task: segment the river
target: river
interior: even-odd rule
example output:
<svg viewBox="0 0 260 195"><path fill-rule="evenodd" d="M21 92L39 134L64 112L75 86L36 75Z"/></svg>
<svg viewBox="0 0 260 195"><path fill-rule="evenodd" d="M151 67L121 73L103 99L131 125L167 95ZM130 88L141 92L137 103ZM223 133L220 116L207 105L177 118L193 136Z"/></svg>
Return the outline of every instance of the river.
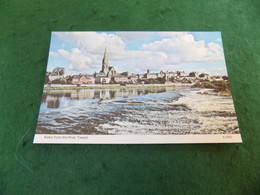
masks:
<svg viewBox="0 0 260 195"><path fill-rule="evenodd" d="M43 93L39 116L36 133L39 134L76 134L99 135L106 135L110 134L115 135L161 135L184 134L216 134L239 133L238 126L231 96L227 97L218 96L210 90L210 94L198 94L199 89L168 87L157 87L155 88L138 88L116 89L91 89L69 90L54 90L44 91Z"/></svg>

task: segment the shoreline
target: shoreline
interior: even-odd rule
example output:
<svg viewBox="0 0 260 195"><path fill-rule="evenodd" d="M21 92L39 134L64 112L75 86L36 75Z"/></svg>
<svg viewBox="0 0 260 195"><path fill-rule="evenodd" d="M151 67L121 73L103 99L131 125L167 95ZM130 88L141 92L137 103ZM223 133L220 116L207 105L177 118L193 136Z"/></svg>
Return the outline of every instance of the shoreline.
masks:
<svg viewBox="0 0 260 195"><path fill-rule="evenodd" d="M119 89L138 88L148 88L167 87L191 87L193 84L172 83L171 83L169 84L136 84L138 85L132 84L130 84L123 86L124 85L114 84L101 85L103 84L97 85L93 84L89 85L85 84L80 86L72 85L68 85L54 84L53 83L51 87L47 87L46 83L44 86L44 91L53 90L71 90L90 89Z"/></svg>
<svg viewBox="0 0 260 195"><path fill-rule="evenodd" d="M191 112L191 114L186 116L188 120L195 120L200 126L200 128L196 130L192 129L188 134L238 134L240 133L233 102L232 96L221 96L217 93L212 90L214 89L207 89L210 93L197 93L202 92L206 89L201 89L197 88L197 90L191 91L187 94L188 93L181 93L182 96L175 102L176 105L183 104L187 105Z"/></svg>

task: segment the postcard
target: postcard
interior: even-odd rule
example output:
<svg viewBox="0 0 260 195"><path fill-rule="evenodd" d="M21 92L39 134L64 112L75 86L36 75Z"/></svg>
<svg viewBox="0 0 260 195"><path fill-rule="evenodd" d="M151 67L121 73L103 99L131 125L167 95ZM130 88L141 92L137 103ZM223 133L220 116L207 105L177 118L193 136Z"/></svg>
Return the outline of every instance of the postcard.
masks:
<svg viewBox="0 0 260 195"><path fill-rule="evenodd" d="M241 143L242 141L231 94L226 66L225 62L221 32L181 32L157 31L145 32L133 31L129 32L123 31L109 31L99 32L89 31L87 32L52 32L45 80L34 142L40 144L161 144L184 143Z"/></svg>

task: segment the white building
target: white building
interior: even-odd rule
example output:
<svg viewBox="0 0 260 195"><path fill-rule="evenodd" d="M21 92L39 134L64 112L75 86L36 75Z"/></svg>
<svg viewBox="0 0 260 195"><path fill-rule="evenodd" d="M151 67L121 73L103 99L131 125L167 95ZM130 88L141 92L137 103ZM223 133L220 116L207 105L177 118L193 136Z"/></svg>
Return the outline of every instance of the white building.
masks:
<svg viewBox="0 0 260 195"><path fill-rule="evenodd" d="M95 83L100 84L106 84L110 83L111 80L110 77L100 76L95 78Z"/></svg>

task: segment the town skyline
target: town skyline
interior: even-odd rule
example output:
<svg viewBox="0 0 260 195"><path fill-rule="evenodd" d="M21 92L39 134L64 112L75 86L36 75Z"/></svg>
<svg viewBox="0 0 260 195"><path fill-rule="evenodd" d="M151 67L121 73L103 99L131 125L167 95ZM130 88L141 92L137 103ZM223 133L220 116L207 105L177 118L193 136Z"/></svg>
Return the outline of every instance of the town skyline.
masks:
<svg viewBox="0 0 260 195"><path fill-rule="evenodd" d="M102 61L102 66L99 72L95 72L94 74L87 74L81 73L74 75L65 75L65 68L61 67L57 67L51 72L47 72L46 75L45 83L52 84L50 83L59 84L74 84L78 85L85 84L142 84L163 84L176 82L183 83L189 83L189 84L202 81L206 81L226 80L229 78L226 76L212 76L204 72L200 74L194 71L187 74L183 71L162 71L155 73L151 72L148 68L145 74L137 74L126 71L127 72L117 72L114 66L109 66L108 60L107 49L105 49L104 55Z"/></svg>
<svg viewBox="0 0 260 195"><path fill-rule="evenodd" d="M119 72L129 72L137 74L146 73L147 69L153 72L168 71L172 72L180 70L187 72L205 72L211 75L227 75L226 66L224 56L221 36L220 32L65 32L52 32L47 71L50 72L56 67L64 67L66 70L65 75L75 75L81 73L85 73L92 74L100 71L100 68L105 49L107 49L108 61L109 66L113 66Z"/></svg>

